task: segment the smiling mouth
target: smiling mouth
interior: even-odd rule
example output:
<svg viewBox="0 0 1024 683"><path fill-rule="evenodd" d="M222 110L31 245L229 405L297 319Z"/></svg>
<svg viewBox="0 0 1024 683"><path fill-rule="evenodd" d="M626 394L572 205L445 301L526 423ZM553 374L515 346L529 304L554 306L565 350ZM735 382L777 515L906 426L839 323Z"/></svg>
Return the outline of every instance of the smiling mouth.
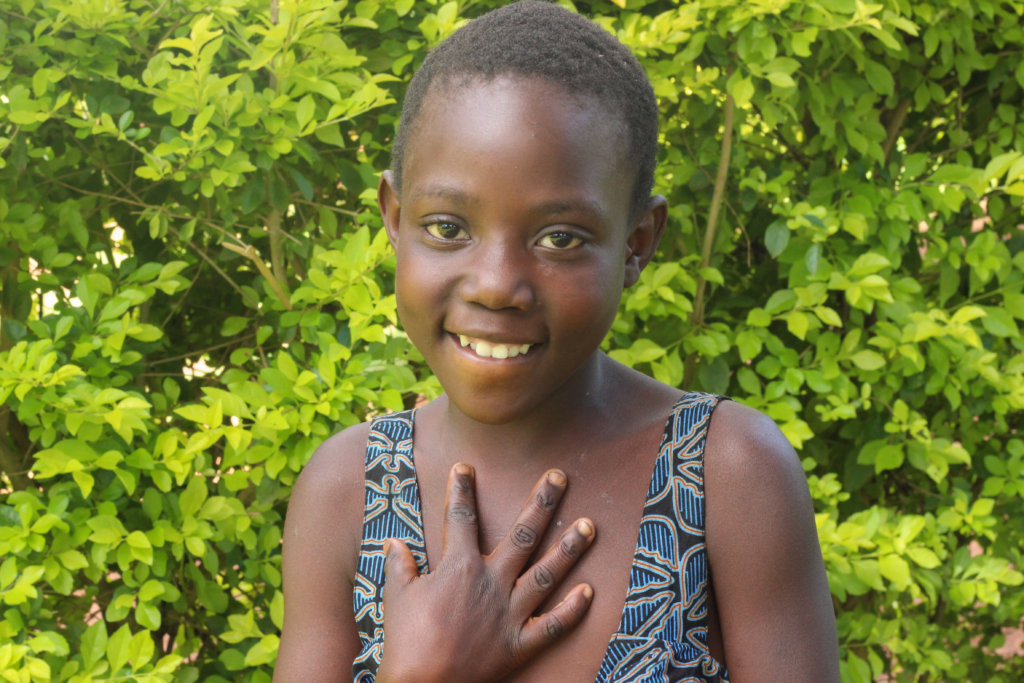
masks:
<svg viewBox="0 0 1024 683"><path fill-rule="evenodd" d="M475 354L483 358L505 359L514 358L518 356L527 354L534 344L512 344L498 343L474 338L459 334L457 336L461 346L470 348Z"/></svg>

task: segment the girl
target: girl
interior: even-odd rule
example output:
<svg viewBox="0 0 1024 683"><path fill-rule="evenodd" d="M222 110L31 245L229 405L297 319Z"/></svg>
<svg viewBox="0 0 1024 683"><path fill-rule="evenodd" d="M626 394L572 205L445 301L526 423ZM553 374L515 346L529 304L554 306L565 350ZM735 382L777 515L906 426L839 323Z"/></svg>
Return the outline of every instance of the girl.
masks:
<svg viewBox="0 0 1024 683"><path fill-rule="evenodd" d="M317 451L294 488L284 538L285 621L276 674L279 680L439 681L552 680L591 681L838 681L835 622L806 484L798 459L775 425L760 413L714 396L680 392L612 361L599 347L615 315L623 289L633 284L652 257L666 222L666 200L651 195L658 123L655 97L640 65L627 49L596 25L553 5L523 1L468 23L431 53L409 87L391 167L380 179L379 206L395 256L400 321L446 391L422 409L385 417L335 435Z"/></svg>

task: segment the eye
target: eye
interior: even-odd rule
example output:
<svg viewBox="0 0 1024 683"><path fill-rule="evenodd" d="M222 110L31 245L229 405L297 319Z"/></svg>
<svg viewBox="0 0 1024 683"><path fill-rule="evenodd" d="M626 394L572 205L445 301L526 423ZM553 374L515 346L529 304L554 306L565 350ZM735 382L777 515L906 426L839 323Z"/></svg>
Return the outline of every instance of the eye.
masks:
<svg viewBox="0 0 1024 683"><path fill-rule="evenodd" d="M436 239L448 241L455 240L468 239L468 236L462 228L454 223L446 221L437 221L425 225L424 228L428 234Z"/></svg>
<svg viewBox="0 0 1024 683"><path fill-rule="evenodd" d="M566 250L575 248L580 246L584 243L582 239L568 232L562 231L557 231L546 234L540 239L539 244L544 247L559 250Z"/></svg>

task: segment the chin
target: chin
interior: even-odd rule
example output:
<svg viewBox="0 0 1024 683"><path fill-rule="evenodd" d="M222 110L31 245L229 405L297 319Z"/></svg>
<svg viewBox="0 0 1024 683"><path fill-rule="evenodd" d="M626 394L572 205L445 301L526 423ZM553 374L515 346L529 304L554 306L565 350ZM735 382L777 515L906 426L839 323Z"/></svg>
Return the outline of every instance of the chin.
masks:
<svg viewBox="0 0 1024 683"><path fill-rule="evenodd" d="M483 397L479 396L471 398L463 396L453 396L450 392L447 396L451 406L468 419L483 424L495 426L512 423L526 416L529 412L529 407L516 401L503 400L499 397L492 394Z"/></svg>

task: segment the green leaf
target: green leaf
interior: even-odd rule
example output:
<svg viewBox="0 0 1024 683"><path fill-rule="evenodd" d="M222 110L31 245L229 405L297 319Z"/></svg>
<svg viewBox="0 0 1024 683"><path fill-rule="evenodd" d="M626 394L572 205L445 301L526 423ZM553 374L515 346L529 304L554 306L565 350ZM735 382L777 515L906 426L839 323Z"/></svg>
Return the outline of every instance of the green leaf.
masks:
<svg viewBox="0 0 1024 683"><path fill-rule="evenodd" d="M932 569L940 566L941 562L935 552L927 548L921 547L912 547L907 550L908 556L918 565L926 569Z"/></svg>
<svg viewBox="0 0 1024 683"><path fill-rule="evenodd" d="M129 659L129 651L132 635L127 624L123 624L115 633L109 637L106 647L107 656L111 669L111 673L117 674ZM131 601L133 596L128 596Z"/></svg>
<svg viewBox="0 0 1024 683"><path fill-rule="evenodd" d="M148 603L140 602L135 609L135 620L142 626L150 630L155 631L159 629L162 620L160 610L156 607Z"/></svg>
<svg viewBox="0 0 1024 683"><path fill-rule="evenodd" d="M86 558L81 552L72 549L59 553L58 558L63 566L69 570L73 570L82 569L88 566L88 562Z"/></svg>
<svg viewBox="0 0 1024 683"><path fill-rule="evenodd" d="M806 338L806 334L809 326L807 315L800 311L791 311L787 316L787 328L793 335L802 340Z"/></svg>
<svg viewBox="0 0 1024 683"><path fill-rule="evenodd" d="M842 321L837 312L832 308L825 306L816 306L813 310L820 320L827 325L838 327L842 327Z"/></svg>
<svg viewBox="0 0 1024 683"><path fill-rule="evenodd" d="M805 253L804 262L809 274L814 275L817 273L820 253L820 246L817 244L812 244Z"/></svg>
<svg viewBox="0 0 1024 683"><path fill-rule="evenodd" d="M183 517L194 517L206 499L208 492L207 484L205 478L201 476L191 476L184 492L182 492L179 498L179 505Z"/></svg>
<svg viewBox="0 0 1024 683"><path fill-rule="evenodd" d="M789 242L790 232L785 222L781 220L777 220L770 225L765 234L765 244L771 256L777 258L782 252Z"/></svg>
<svg viewBox="0 0 1024 683"><path fill-rule="evenodd" d="M785 88L792 88L796 86L796 83L790 75L780 71L774 71L766 73L766 78L774 85Z"/></svg>
<svg viewBox="0 0 1024 683"><path fill-rule="evenodd" d="M879 353L865 349L854 354L851 357L852 362L860 369L870 371L879 369L885 365L885 359Z"/></svg>
<svg viewBox="0 0 1024 683"><path fill-rule="evenodd" d="M748 330L744 330L739 333L736 338L736 345L740 353L740 356L744 361L752 359L760 353L762 347L762 343L759 337L754 333Z"/></svg>
<svg viewBox="0 0 1024 683"><path fill-rule="evenodd" d="M730 83L729 92L733 97L737 107L743 108L750 102L754 94L755 90L752 80L748 77L738 77Z"/></svg>
<svg viewBox="0 0 1024 683"><path fill-rule="evenodd" d="M765 309L758 307L754 307L748 311L746 321L747 325L758 327L766 327L770 325L772 319L770 314Z"/></svg>
<svg viewBox="0 0 1024 683"><path fill-rule="evenodd" d="M775 291L769 298L765 305L765 311L769 314L773 315L789 309L796 303L798 298L795 292L789 289Z"/></svg>
<svg viewBox="0 0 1024 683"><path fill-rule="evenodd" d="M108 295L112 293L112 286L108 277L102 273L98 272L91 272L84 275L79 281L76 286L76 295L90 316L94 313L96 305L103 294Z"/></svg>
<svg viewBox="0 0 1024 683"><path fill-rule="evenodd" d="M103 620L98 620L88 627L82 635L79 645L79 650L83 658L83 662L86 669L90 669L95 664L104 658L108 640L108 635L106 625Z"/></svg>
<svg viewBox="0 0 1024 683"><path fill-rule="evenodd" d="M991 334L998 337L1019 337L1019 331L1013 318L1004 308L994 307L984 307L985 317L981 319L982 324L985 330Z"/></svg>
<svg viewBox="0 0 1024 683"><path fill-rule="evenodd" d="M910 573L909 566L905 560L899 556L894 554L887 554L879 558L879 568L883 576L891 582L895 588L900 589L905 588L910 582Z"/></svg>
<svg viewBox="0 0 1024 683"><path fill-rule="evenodd" d="M873 90L884 95L889 95L893 93L895 83L892 75L888 68L883 65L871 60L865 60L864 68L866 77Z"/></svg>
<svg viewBox="0 0 1024 683"><path fill-rule="evenodd" d="M249 318L238 316L231 316L226 318L221 328L220 333L223 336L228 337L232 337L238 334L248 326L250 322Z"/></svg>
<svg viewBox="0 0 1024 683"><path fill-rule="evenodd" d="M141 631L134 634L129 645L129 658L133 666L134 671L149 663L154 653L154 644L150 633L146 631ZM159 612L157 612L157 624L159 624Z"/></svg>
<svg viewBox="0 0 1024 683"><path fill-rule="evenodd" d="M311 95L308 94L299 101L296 110L296 117L299 130L304 130L307 125L312 119L315 113L315 103Z"/></svg>

